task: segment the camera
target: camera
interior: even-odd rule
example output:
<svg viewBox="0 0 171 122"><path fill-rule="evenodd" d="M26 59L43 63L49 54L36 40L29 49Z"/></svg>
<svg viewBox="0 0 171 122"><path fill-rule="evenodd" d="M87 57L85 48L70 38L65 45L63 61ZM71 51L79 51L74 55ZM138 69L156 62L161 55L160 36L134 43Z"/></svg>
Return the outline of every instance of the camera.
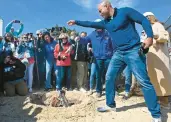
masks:
<svg viewBox="0 0 171 122"><path fill-rule="evenodd" d="M13 21L16 23L20 23L20 21L18 20Z"/></svg>
<svg viewBox="0 0 171 122"><path fill-rule="evenodd" d="M141 43L141 45L138 53L139 53L140 56L148 53L149 49L150 48L144 49L144 43Z"/></svg>

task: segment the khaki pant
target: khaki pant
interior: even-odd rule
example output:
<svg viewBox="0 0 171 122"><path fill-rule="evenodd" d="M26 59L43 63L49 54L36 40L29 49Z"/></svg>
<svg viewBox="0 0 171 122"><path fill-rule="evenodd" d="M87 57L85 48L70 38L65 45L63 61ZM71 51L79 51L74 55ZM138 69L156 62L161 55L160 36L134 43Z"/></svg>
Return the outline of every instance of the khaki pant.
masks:
<svg viewBox="0 0 171 122"><path fill-rule="evenodd" d="M26 83L23 81L19 82L8 82L4 83L4 91L6 92L6 96L13 96L17 93L19 95L23 96L27 95L27 91L28 92Z"/></svg>
<svg viewBox="0 0 171 122"><path fill-rule="evenodd" d="M88 68L88 64L89 63L85 62L78 61L77 64L77 82L78 88L82 88L81 87L85 88L88 81L87 80Z"/></svg>
<svg viewBox="0 0 171 122"><path fill-rule="evenodd" d="M86 62L76 61L72 61L71 71L72 77L71 75L72 79L71 77L72 81L72 86L76 87L77 86L79 88L83 88L81 87L85 88L87 83L88 68L88 63Z"/></svg>
<svg viewBox="0 0 171 122"><path fill-rule="evenodd" d="M77 86L77 62L76 61L72 61L71 68L71 87L74 88Z"/></svg>

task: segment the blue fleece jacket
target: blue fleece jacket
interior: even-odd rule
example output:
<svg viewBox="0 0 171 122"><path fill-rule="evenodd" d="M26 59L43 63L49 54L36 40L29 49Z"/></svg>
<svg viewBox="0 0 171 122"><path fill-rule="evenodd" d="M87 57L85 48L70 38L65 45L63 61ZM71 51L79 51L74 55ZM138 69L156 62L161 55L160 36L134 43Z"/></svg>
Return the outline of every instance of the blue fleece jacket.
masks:
<svg viewBox="0 0 171 122"><path fill-rule="evenodd" d="M93 50L94 57L97 59L109 59L111 58L113 54L113 50L114 50L112 46L112 41L110 36L108 32L104 30L101 32L97 32L96 30L94 31L87 37L85 39L89 41L87 42L91 42Z"/></svg>
<svg viewBox="0 0 171 122"><path fill-rule="evenodd" d="M108 19L103 20L99 22L81 21L76 21L76 24L81 26L88 27L96 28L105 29L109 32L112 38L113 44L115 44L118 50L127 50L139 44L140 44L140 38L137 31L135 27L135 22L142 25L142 26L147 34L148 37L153 37L153 35L152 28L150 23L142 14L131 8L125 7L126 8L121 8L119 9L115 8L115 11L113 17Z"/></svg>
<svg viewBox="0 0 171 122"><path fill-rule="evenodd" d="M6 27L6 33L10 33L9 32L15 37L18 37L22 32L24 28L24 25L22 23L20 29L16 31L12 32L14 33L10 32L10 31L12 27L13 23L13 21L9 23Z"/></svg>
<svg viewBox="0 0 171 122"><path fill-rule="evenodd" d="M57 42L53 40L49 43L45 42L45 57L46 61L51 62L55 62L54 51L55 47L57 43Z"/></svg>

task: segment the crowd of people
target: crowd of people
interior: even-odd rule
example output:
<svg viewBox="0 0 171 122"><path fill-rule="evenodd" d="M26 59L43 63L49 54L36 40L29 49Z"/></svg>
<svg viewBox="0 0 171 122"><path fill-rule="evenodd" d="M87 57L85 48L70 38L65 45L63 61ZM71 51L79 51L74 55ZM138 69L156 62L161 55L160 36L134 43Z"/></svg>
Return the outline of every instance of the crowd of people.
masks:
<svg viewBox="0 0 171 122"><path fill-rule="evenodd" d="M96 86L96 96L101 98L103 90L103 84L105 84L106 102L107 106L98 110L116 110L115 96L116 88L115 83L122 71L125 77L125 96L126 98L130 97L131 84L138 81L142 89L147 106L153 117L153 122L161 122L161 115L159 102L162 106L168 104L168 98L171 94L171 79L169 55L170 41L168 33L152 12L147 12L143 15L132 8L113 8L109 1L104 1L99 4L98 8L100 15L105 19L103 20L98 19L93 22L87 21L70 20L67 25L79 25L79 26L95 28L95 30L88 36L86 32L82 32L78 35L74 30L69 34L61 32L59 36L54 38L51 32L43 30L38 30L36 33L37 37L34 37L34 33L21 34L24 27L20 21L16 20L9 23L6 28L6 33L4 37L0 37L0 70L1 92L5 93L8 96L14 96L16 93L20 95L26 95L28 91L31 94L33 85L37 88L44 87L47 92L52 90L54 85L58 92L64 87L69 91L78 90L85 93L88 89L90 96L94 91L94 86ZM141 24L144 29L139 37L135 28L135 23ZM22 27L16 31L12 27L13 23L19 23ZM132 74L135 76L132 82ZM55 86L53 82L53 81L55 81Z"/></svg>

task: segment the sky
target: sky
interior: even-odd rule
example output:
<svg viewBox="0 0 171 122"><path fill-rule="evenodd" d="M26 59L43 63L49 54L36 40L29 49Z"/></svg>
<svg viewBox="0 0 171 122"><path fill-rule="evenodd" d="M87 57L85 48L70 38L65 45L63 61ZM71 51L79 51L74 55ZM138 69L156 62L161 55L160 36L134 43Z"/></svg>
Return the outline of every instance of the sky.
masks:
<svg viewBox="0 0 171 122"><path fill-rule="evenodd" d="M21 20L24 25L24 31L23 33L31 32L35 33L37 29L50 28L56 25L57 24L60 26L64 26L71 29L75 29L79 32L84 31L91 33L94 29L80 27L78 26L69 26L66 24L68 20L88 20L93 21L98 18L102 19L99 15L97 8L97 4L102 0L0 0L0 18L2 18L4 22L4 27L11 21L15 19L20 20ZM117 8L126 7L131 7L137 10L142 13L149 11L153 12L159 21L165 22L171 13L171 0L110 0L112 3L113 7L119 7ZM142 29L140 25L137 25L137 29L139 33ZM15 24L14 28L18 30L19 26Z"/></svg>

